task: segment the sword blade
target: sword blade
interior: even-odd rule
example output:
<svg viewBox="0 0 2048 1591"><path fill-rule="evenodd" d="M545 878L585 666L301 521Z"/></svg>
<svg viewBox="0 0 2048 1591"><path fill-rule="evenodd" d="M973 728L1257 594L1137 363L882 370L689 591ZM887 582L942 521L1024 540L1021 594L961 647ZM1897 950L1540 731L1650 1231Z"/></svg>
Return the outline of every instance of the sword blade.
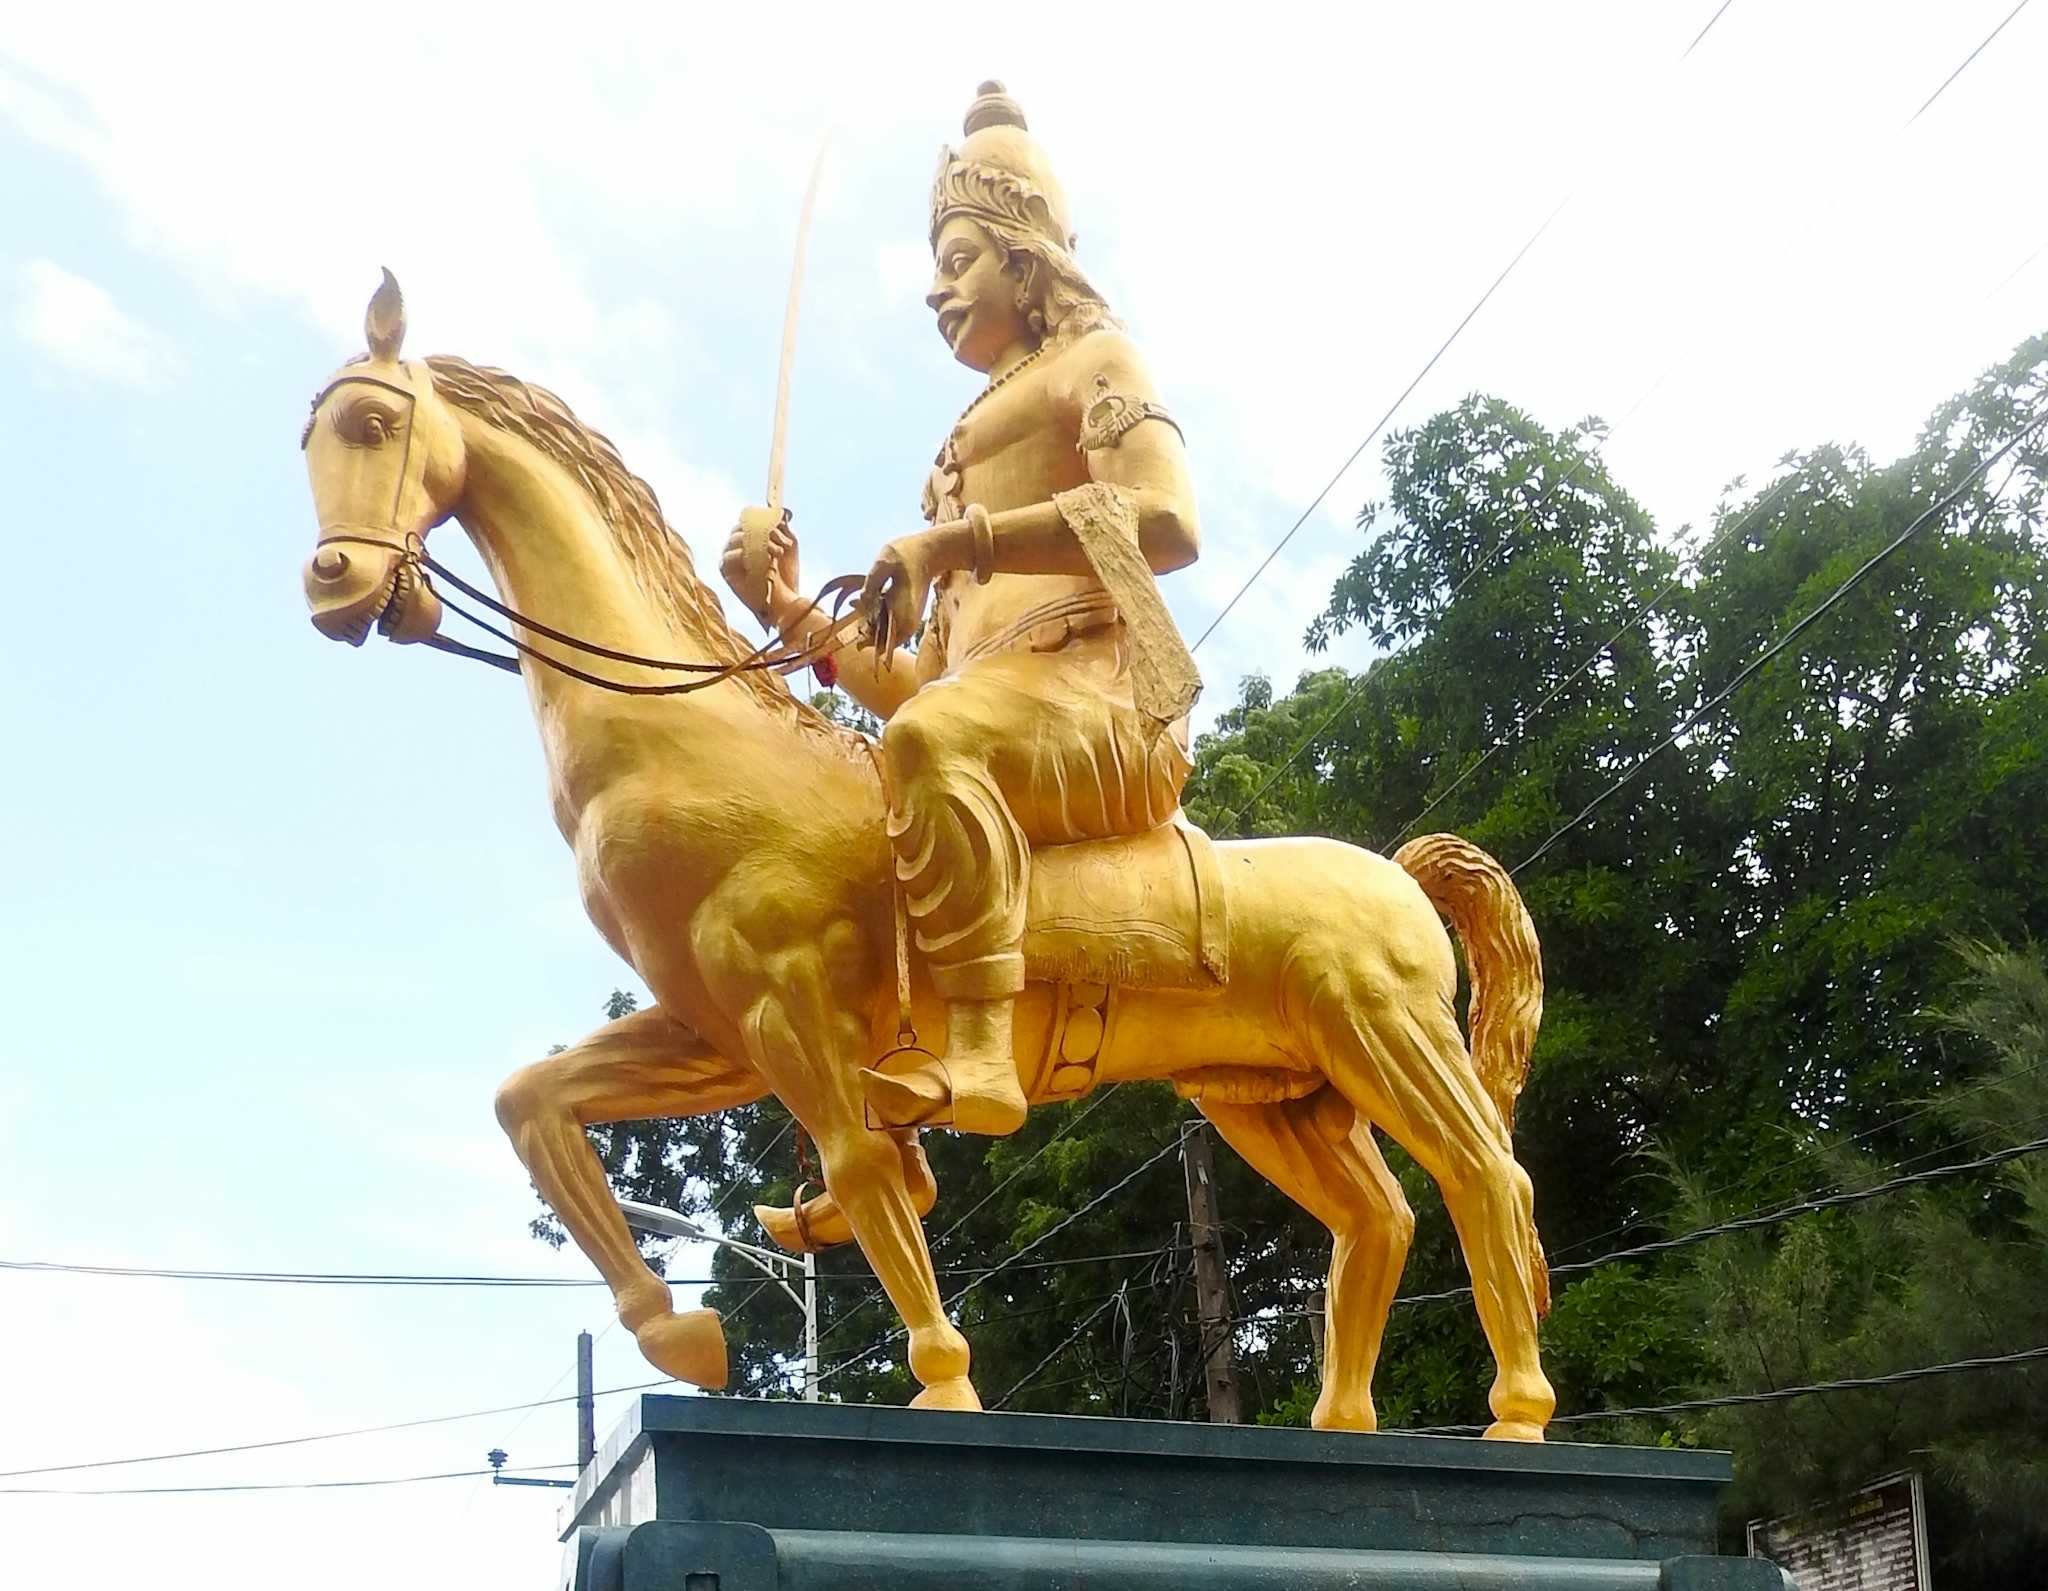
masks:
<svg viewBox="0 0 2048 1591"><path fill-rule="evenodd" d="M821 143L810 174L799 220L781 347L765 502L770 509L781 509L783 502L788 423L796 336L809 236L829 139Z"/></svg>

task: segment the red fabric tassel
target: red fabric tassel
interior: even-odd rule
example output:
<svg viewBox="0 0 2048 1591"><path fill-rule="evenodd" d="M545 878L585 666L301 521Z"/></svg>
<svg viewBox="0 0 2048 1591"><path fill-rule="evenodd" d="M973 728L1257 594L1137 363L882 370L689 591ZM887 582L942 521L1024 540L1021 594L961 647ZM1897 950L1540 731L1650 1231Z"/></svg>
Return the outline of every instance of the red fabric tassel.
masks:
<svg viewBox="0 0 2048 1591"><path fill-rule="evenodd" d="M828 689L835 686L839 678L839 668L835 656L828 654L819 657L812 665L814 676L819 684Z"/></svg>

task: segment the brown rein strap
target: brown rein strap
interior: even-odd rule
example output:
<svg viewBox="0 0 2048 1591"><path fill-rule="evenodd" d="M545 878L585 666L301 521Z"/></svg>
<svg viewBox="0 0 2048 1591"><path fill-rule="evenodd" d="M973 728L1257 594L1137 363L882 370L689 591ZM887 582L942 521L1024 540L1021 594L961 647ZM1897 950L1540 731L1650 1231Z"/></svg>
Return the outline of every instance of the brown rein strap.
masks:
<svg viewBox="0 0 2048 1591"><path fill-rule="evenodd" d="M374 546L393 552L422 571L423 581L429 572L513 623L577 651L636 666L706 676L690 681L668 684L637 684L605 679L540 650L455 603L443 592L434 593L445 607L478 628L513 647L516 652L581 682L616 693L636 695L680 695L711 687L748 672L795 671L825 655L860 617L860 610L838 611L863 586L861 576L846 575L827 582L812 605L814 610L830 602L836 617L830 626L807 637L801 646L792 646L779 636L742 658L725 664L654 659L591 643L530 618L473 585L429 555L415 536L402 543L369 535L339 532L320 537L315 548L340 543ZM433 635L425 643L440 651L475 659L515 673L520 672L517 660Z"/></svg>

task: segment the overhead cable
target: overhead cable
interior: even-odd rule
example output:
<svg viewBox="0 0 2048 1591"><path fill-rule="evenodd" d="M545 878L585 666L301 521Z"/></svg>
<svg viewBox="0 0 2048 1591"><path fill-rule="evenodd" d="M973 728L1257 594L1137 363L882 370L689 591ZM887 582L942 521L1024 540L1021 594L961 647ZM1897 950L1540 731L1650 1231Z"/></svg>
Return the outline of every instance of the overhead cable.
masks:
<svg viewBox="0 0 2048 1591"><path fill-rule="evenodd" d="M1333 475L1320 490L1191 646L1190 651L1196 651L1209 638L1381 432L1413 391L1430 372L1570 202L1569 195L1550 212L1462 318Z"/></svg>
<svg viewBox="0 0 2048 1591"><path fill-rule="evenodd" d="M1845 1378L1782 1388L1677 1401L1666 1404L1580 1412L1552 1417L1548 1424L1557 1425L1630 1418L1640 1418L1773 1403L1806 1396L1885 1388L1945 1375L2011 1367L2048 1359L2048 1344L2006 1354L1963 1359L1872 1376ZM1463 1434L1483 1429L1475 1424L1419 1428L1414 1434Z"/></svg>
<svg viewBox="0 0 2048 1591"><path fill-rule="evenodd" d="M2026 6L2029 0L2020 1L1943 81L1904 125L1909 127L1935 103L1948 88Z"/></svg>
<svg viewBox="0 0 2048 1591"><path fill-rule="evenodd" d="M1630 784L1656 756L1678 744L1688 732L1729 699L1745 683L1777 657L1922 530L1953 507L1992 466L2025 439L2048 417L2048 408L2033 417L1996 450L1982 459L1948 494L1917 516L1906 528L1844 579L1834 590L1690 714L1670 735L1639 757L1629 768L1508 872L1518 875L1548 852L1567 834L1587 820L1602 804Z"/></svg>
<svg viewBox="0 0 2048 1591"><path fill-rule="evenodd" d="M942 1309L949 1311L973 1291L1020 1262L1032 1252L1112 1198L1154 1165L1182 1148L1182 1134L1177 1136L1111 1186L1103 1190L1087 1203L1058 1222L1002 1262L985 1272L943 1302ZM818 1385L864 1361L907 1331L899 1326L820 1374Z"/></svg>
<svg viewBox="0 0 2048 1591"><path fill-rule="evenodd" d="M78 1488L0 1487L0 1495L69 1496L73 1497L231 1494L373 1488L502 1474L511 1475L578 1468L573 1462L502 1470L483 1469L371 1478L304 1482L256 1483L163 1487Z"/></svg>
<svg viewBox="0 0 2048 1591"><path fill-rule="evenodd" d="M1584 1273L1617 1262L1677 1251L1729 1234L1768 1227L1799 1216L1854 1205L1914 1187L1994 1167L2048 1149L2048 1136L2010 1146L1975 1158L1894 1177L1870 1187L1801 1199L1762 1213L1735 1218L1669 1238L1630 1246L1589 1260L1550 1267L1552 1279ZM1438 1292L1397 1297L1393 1302L1397 1306L1436 1302L1471 1296L1470 1285Z"/></svg>
<svg viewBox="0 0 2048 1591"><path fill-rule="evenodd" d="M1686 572L1682 569L1657 593L1641 605L1633 615L1544 696L1520 720L1514 735L1498 739L1462 770L1452 782L1400 828L1385 848L1390 851L1500 752L1526 737L1528 728L1565 691L1592 669L1622 638L1683 587ZM1691 562L1694 568L1721 541L1733 541L1797 476L1786 476L1725 531L1716 534Z"/></svg>

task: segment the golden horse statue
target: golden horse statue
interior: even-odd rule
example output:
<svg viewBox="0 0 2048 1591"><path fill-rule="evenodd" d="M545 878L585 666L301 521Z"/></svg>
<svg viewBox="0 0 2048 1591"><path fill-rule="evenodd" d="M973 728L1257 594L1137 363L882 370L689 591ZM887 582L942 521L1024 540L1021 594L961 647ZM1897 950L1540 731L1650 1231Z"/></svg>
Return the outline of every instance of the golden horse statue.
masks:
<svg viewBox="0 0 2048 1591"><path fill-rule="evenodd" d="M498 1091L497 1114L539 1191L612 1289L619 1317L657 1368L703 1387L725 1384L726 1345L714 1310L674 1311L669 1286L644 1263L583 1129L598 1122L713 1113L775 1094L818 1144L827 1191L805 1209L813 1240L858 1242L907 1329L917 1406L977 1410L967 1341L945 1315L921 1224L936 1192L914 1132L871 1129L857 1077L898 1035L901 943L882 788L869 744L799 702L733 632L645 484L552 393L453 357L402 359L403 308L389 273L367 316L369 348L321 387L302 438L321 535L303 581L316 628L357 645L375 628L400 641L433 641L442 608L424 538L451 516L468 530L502 602L546 755L550 800L592 921L658 1002L518 1071ZM1035 860L1026 955L1032 980L1014 1022L1020 1074L1034 1104L1122 1081L1170 1080L1243 1157L1332 1231L1324 1383L1312 1417L1316 1428L1375 1429L1370 1383L1414 1221L1372 1132L1389 1132L1437 1182L1455 1223L1496 1367L1488 1437L1539 1441L1556 1403L1537 1354L1548 1276L1509 1128L1542 1008L1540 952L1524 906L1500 864L1453 835L1421 837L1390 859L1326 838L1217 843L1180 824L1145 837L1053 847ZM1471 1052L1455 1019L1456 962L1439 911L1464 939L1472 977ZM942 1010L920 967L906 966L912 1020L940 1024ZM557 642L602 641L603 674L572 664ZM776 1238L794 1247L792 1212L762 1212ZM710 670L680 687L667 660L681 655Z"/></svg>

